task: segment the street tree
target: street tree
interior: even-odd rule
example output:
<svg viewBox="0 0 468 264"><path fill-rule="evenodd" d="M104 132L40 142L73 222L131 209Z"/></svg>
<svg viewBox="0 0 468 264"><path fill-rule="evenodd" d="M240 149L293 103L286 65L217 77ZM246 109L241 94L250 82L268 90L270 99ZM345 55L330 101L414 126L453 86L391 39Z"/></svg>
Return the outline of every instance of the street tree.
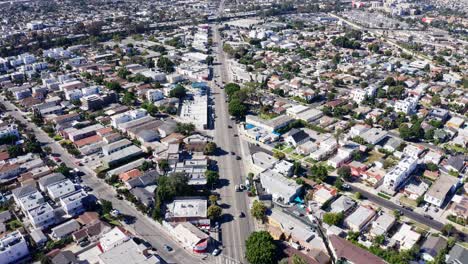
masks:
<svg viewBox="0 0 468 264"><path fill-rule="evenodd" d="M238 99L234 98L229 102L228 109L230 115L235 117L238 118L242 118L246 115L248 110L247 106Z"/></svg>
<svg viewBox="0 0 468 264"><path fill-rule="evenodd" d="M220 206L213 204L214 205L210 205L207 210L207 215L209 219L213 220L217 219L221 216L222 212L222 208Z"/></svg>
<svg viewBox="0 0 468 264"><path fill-rule="evenodd" d="M180 99L183 99L186 95L186 90L184 86L180 84L178 84L175 88L170 91L169 96L172 97Z"/></svg>
<svg viewBox="0 0 468 264"><path fill-rule="evenodd" d="M264 218L265 219L267 208L264 203L261 202L257 200L256 199L253 203L251 210L251 215L256 219L263 222Z"/></svg>
<svg viewBox="0 0 468 264"><path fill-rule="evenodd" d="M217 146L215 142L208 142L205 146L204 150L204 154L207 155L213 155L215 152L217 148Z"/></svg>
<svg viewBox="0 0 468 264"><path fill-rule="evenodd" d="M329 213L325 213L323 217L323 222L327 223L329 225L338 225L343 221L344 217L343 213L337 213L327 212Z"/></svg>
<svg viewBox="0 0 468 264"><path fill-rule="evenodd" d="M277 262L277 257L276 252L277 248L271 235L266 231L258 231L252 233L248 238L246 242L246 257L249 263L254 264L273 264Z"/></svg>
<svg viewBox="0 0 468 264"><path fill-rule="evenodd" d="M337 170L337 174L341 177L346 180L350 180L352 175L351 172L351 170L349 166L342 166Z"/></svg>

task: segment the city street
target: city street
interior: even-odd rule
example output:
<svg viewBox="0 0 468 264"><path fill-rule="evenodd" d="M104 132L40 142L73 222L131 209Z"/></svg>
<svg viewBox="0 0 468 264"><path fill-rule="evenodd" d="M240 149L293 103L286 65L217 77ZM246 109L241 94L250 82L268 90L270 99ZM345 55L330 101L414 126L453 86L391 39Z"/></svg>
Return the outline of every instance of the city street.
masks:
<svg viewBox="0 0 468 264"><path fill-rule="evenodd" d="M221 226L222 230L222 240L224 248L222 254L233 260L244 262L244 256L245 240L253 229L253 222L250 218L250 214L248 206L248 199L245 192L235 192L235 185L243 183L246 178L246 173L244 169L243 161L246 157L242 155L245 146L245 142L241 142L239 138L233 135L238 134L236 123L230 119L224 90L218 85L212 85L217 117L215 121L214 133L214 139L222 153L214 158L218 163L221 181L227 182L219 190L222 205L224 205L224 215ZM214 34L214 42L217 46L214 50L216 53L217 63L214 67L215 74L219 74L219 77L214 79L220 84L229 82L229 77L227 69L227 63L222 50L222 43L216 26L213 30ZM241 212L245 214L245 217L238 217ZM236 155L242 158L237 160Z"/></svg>
<svg viewBox="0 0 468 264"><path fill-rule="evenodd" d="M147 241L158 250L158 254L168 263L209 263L214 259L211 257L205 260L201 260L202 255L198 256L193 255L181 247L179 243L174 240L171 236L156 223L136 210L136 208L128 202L119 200L115 197L116 193L114 189L101 180L96 177L95 173L84 166L80 166L79 168L85 175L82 176L83 184L93 188L92 194L99 199L103 199L111 201L115 209L117 209L123 214L135 217L135 221L130 225L124 225L128 230L141 237ZM52 139L42 130L33 123L25 118L18 108L9 102L4 100L2 96L0 100L6 108L11 116L25 124L33 131L37 139L42 145L51 147L53 153L60 153L60 158L68 167L75 168L77 167L74 162L75 159L58 143ZM172 253L164 251L164 244L170 245L173 249Z"/></svg>

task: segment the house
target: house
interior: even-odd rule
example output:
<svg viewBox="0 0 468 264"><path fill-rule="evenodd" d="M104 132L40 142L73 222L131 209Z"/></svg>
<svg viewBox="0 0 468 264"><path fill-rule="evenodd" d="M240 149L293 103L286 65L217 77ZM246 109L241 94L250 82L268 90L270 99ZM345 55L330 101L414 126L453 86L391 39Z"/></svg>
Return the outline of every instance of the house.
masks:
<svg viewBox="0 0 468 264"><path fill-rule="evenodd" d="M28 256L29 255L29 251L27 242L23 235L18 231L13 232L9 233L4 236L0 238L0 263L10 264L11 263L16 263L20 260Z"/></svg>
<svg viewBox="0 0 468 264"><path fill-rule="evenodd" d="M430 150L431 151L427 152L423 159L425 163L432 163L438 165L440 162L444 154L438 151Z"/></svg>
<svg viewBox="0 0 468 264"><path fill-rule="evenodd" d="M356 232L358 232L362 230L376 214L376 213L373 209L362 206L359 206L355 211L344 220L344 224L350 229Z"/></svg>
<svg viewBox="0 0 468 264"><path fill-rule="evenodd" d="M343 260L347 263L354 264L359 264L363 263L370 264L385 264L386 262L382 259L374 255L368 251L363 249L344 239L336 235L331 235L329 238L331 249L335 259Z"/></svg>
<svg viewBox="0 0 468 264"><path fill-rule="evenodd" d="M280 174L270 169L268 169L259 174L260 181L262 185L266 192L272 195L273 199L277 200L281 202L286 203L292 202L295 197L300 194L302 190L302 186L296 183L294 180L287 178Z"/></svg>
<svg viewBox="0 0 468 264"><path fill-rule="evenodd" d="M361 177L361 175L365 174L365 173L367 170L367 165L364 164L360 162L356 161L353 161L346 165L351 169L351 174L356 177Z"/></svg>
<svg viewBox="0 0 468 264"><path fill-rule="evenodd" d="M468 263L468 250L458 244L455 244L448 254L448 258L446 259L446 263L449 264L459 264Z"/></svg>
<svg viewBox="0 0 468 264"><path fill-rule="evenodd" d="M46 187L46 191L48 195L51 199L56 200L60 198L61 197L66 196L70 194L75 191L75 187L74 183L70 180L68 179L64 179L64 180L50 184Z"/></svg>
<svg viewBox="0 0 468 264"><path fill-rule="evenodd" d="M274 171L288 177L292 176L294 172L294 164L288 161L284 160L280 160L275 164L274 165L272 169Z"/></svg>
<svg viewBox="0 0 468 264"><path fill-rule="evenodd" d="M330 204L330 212L335 213L345 213L356 205L356 202L350 198L346 196L340 196L340 197Z"/></svg>
<svg viewBox="0 0 468 264"><path fill-rule="evenodd" d="M65 238L69 236L80 228L80 224L74 219L72 219L52 228L51 231L51 235L50 235L53 240L60 240Z"/></svg>
<svg viewBox="0 0 468 264"><path fill-rule="evenodd" d="M185 149L188 151L203 152L207 143L208 143L208 138L200 134L193 134L183 139Z"/></svg>
<svg viewBox="0 0 468 264"><path fill-rule="evenodd" d="M54 256L50 259L51 264L79 264L80 262L77 258L73 252L67 250L65 251L61 251L59 252Z"/></svg>
<svg viewBox="0 0 468 264"><path fill-rule="evenodd" d="M449 209L449 212L456 216L464 219L468 219L468 196L465 195L461 196L455 195L453 199L452 198L452 203Z"/></svg>
<svg viewBox="0 0 468 264"><path fill-rule="evenodd" d="M372 128L362 133L361 137L368 143L374 145L378 143L387 137L388 132L378 128Z"/></svg>
<svg viewBox="0 0 468 264"><path fill-rule="evenodd" d="M286 142L295 147L304 143L310 140L309 136L304 130L292 128L285 136L285 142Z"/></svg>
<svg viewBox="0 0 468 264"><path fill-rule="evenodd" d="M296 152L302 155L308 155L313 152L317 150L317 145L315 142L311 141L306 141L306 142L298 146L297 145Z"/></svg>
<svg viewBox="0 0 468 264"><path fill-rule="evenodd" d="M337 196L337 190L333 188L329 188L324 185L319 185L319 186L315 188L315 190L313 194L313 200L317 202L320 205L322 205L333 199Z"/></svg>
<svg viewBox="0 0 468 264"><path fill-rule="evenodd" d="M450 175L442 174L429 189L426 193L424 197L424 201L425 201L439 207L442 207L445 201L449 194L455 190L459 182L459 179Z"/></svg>
<svg viewBox="0 0 468 264"><path fill-rule="evenodd" d="M194 225L189 222L183 222L178 224L173 228L173 233L176 239L182 243L186 248L191 249L195 253L205 253L208 247L210 239L211 240L209 235L203 232Z"/></svg>
<svg viewBox="0 0 468 264"><path fill-rule="evenodd" d="M453 117L447 121L446 126L449 127L453 128L458 129L465 123L464 119L460 117L455 116Z"/></svg>
<svg viewBox="0 0 468 264"><path fill-rule="evenodd" d="M131 188L130 192L135 198L145 206L147 207L151 207L154 203L154 190L148 190L145 188L137 187L132 189Z"/></svg>
<svg viewBox="0 0 468 264"><path fill-rule="evenodd" d="M110 225L98 219L86 225L82 228L72 233L73 240L77 242L82 240L95 241L99 239L101 235L106 233L110 231L112 229Z"/></svg>
<svg viewBox="0 0 468 264"><path fill-rule="evenodd" d="M394 216L387 213L382 213L372 222L372 226L370 230L370 234L375 237L378 236L382 235L386 235L387 233L393 226L396 222L396 218Z"/></svg>
<svg viewBox="0 0 468 264"><path fill-rule="evenodd" d="M465 163L466 157L463 155L457 155L455 156L451 156L447 161L447 165L445 166L448 170L452 170L458 172L462 172L465 167Z"/></svg>
<svg viewBox="0 0 468 264"><path fill-rule="evenodd" d="M115 227L106 233L99 239L100 247L100 248L102 252L106 252L122 244L131 239L131 237L127 231L121 227Z"/></svg>
<svg viewBox="0 0 468 264"><path fill-rule="evenodd" d="M274 207L271 211L267 216L267 222L268 224L267 229L272 235L274 239L278 239L286 241L291 244L295 244L308 250L315 250L326 251L325 245L316 231L315 227L303 222L291 215L278 208Z"/></svg>
<svg viewBox="0 0 468 264"><path fill-rule="evenodd" d="M166 206L168 211L165 217L167 221L176 222L191 222L195 224L202 223L206 224L207 214L207 210L208 204L206 199L202 197L176 197L173 202Z"/></svg>
<svg viewBox="0 0 468 264"><path fill-rule="evenodd" d="M423 146L419 145L408 144L403 150L404 155L411 157L418 158L420 155L425 149Z"/></svg>
<svg viewBox="0 0 468 264"><path fill-rule="evenodd" d="M425 260L426 261L434 261L435 258L439 252L445 249L447 245L447 241L443 237L437 236L428 236L422 245L420 249L421 254L421 258Z"/></svg>
<svg viewBox="0 0 468 264"><path fill-rule="evenodd" d="M99 262L101 264L127 264L131 263L140 264L159 264L162 262L154 255L149 253L147 246L143 243L137 243L132 239L127 240L104 252L98 256Z"/></svg>
<svg viewBox="0 0 468 264"><path fill-rule="evenodd" d="M9 180L13 179L19 176L22 169L18 163L11 164L7 162L8 163L1 164L0 167L0 181Z"/></svg>
<svg viewBox="0 0 468 264"><path fill-rule="evenodd" d="M138 169L133 169L126 172L122 173L118 175L119 179L123 182L126 182L130 180L141 176L142 174L140 170Z"/></svg>
<svg viewBox="0 0 468 264"><path fill-rule="evenodd" d="M124 183L128 189L131 189L137 187L146 187L150 185L155 185L158 177L159 177L159 173L155 170L145 171L141 176L134 178L130 179Z"/></svg>
<svg viewBox="0 0 468 264"><path fill-rule="evenodd" d="M400 250L408 250L412 248L419 240L421 236L422 235L417 232L413 231L411 226L405 223L400 227L400 229L392 236L391 241L398 244Z"/></svg>

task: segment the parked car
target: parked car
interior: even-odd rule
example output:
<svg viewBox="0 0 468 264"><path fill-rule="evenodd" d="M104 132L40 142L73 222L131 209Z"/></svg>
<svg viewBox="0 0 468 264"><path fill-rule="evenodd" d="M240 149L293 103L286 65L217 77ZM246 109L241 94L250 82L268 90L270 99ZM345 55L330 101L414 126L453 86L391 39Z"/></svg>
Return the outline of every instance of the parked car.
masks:
<svg viewBox="0 0 468 264"><path fill-rule="evenodd" d="M80 242L79 243L80 248L81 247L85 247L89 245L91 242L88 240L84 240Z"/></svg>
<svg viewBox="0 0 468 264"><path fill-rule="evenodd" d="M240 156L236 156L236 160L241 160L241 157Z"/></svg>
<svg viewBox="0 0 468 264"><path fill-rule="evenodd" d="M215 249L212 253L213 256L215 256L219 255L220 251L219 249Z"/></svg>
<svg viewBox="0 0 468 264"><path fill-rule="evenodd" d="M164 249L169 252L173 251L172 247L168 246L170 245L164 244Z"/></svg>

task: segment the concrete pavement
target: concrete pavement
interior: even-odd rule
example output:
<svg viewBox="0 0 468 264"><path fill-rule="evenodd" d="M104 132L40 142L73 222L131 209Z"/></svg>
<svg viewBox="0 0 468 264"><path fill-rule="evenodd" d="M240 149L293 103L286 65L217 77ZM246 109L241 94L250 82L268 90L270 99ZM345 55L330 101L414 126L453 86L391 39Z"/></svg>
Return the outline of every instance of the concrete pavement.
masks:
<svg viewBox="0 0 468 264"><path fill-rule="evenodd" d="M16 111L18 108L11 103L0 97L0 102L4 104L7 110L10 110L9 114L26 125L28 129L33 131L38 141L45 145L51 147L53 153L60 153L60 158L68 167L75 168L79 168L85 175L82 176L83 184L93 188L92 194L98 198L108 200L112 202L114 208L119 210L123 214L135 217L135 222L129 225L124 225L128 230L146 240L154 247L158 250L158 254L168 263L214 263L214 257L210 257L204 260L201 259L204 255L194 255L182 248L180 244L173 239L159 224L141 213L132 205L126 201L119 200L115 198L116 193L114 189L96 176L93 171L84 166L79 167L74 163L75 159L58 143L52 139L41 129L33 123L26 119L20 111ZM164 244L170 245L173 249L172 253L164 251Z"/></svg>

